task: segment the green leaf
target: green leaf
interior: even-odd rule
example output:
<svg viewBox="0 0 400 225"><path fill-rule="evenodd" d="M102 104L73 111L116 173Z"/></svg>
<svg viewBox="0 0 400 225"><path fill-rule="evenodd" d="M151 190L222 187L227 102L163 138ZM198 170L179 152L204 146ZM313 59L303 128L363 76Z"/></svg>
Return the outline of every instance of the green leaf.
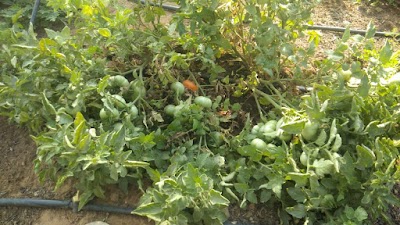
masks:
<svg viewBox="0 0 400 225"><path fill-rule="evenodd" d="M329 174L333 172L333 165L334 165L332 161L323 159L319 159L314 161L313 166L315 169L316 174L321 177L323 177L325 174Z"/></svg>
<svg viewBox="0 0 400 225"><path fill-rule="evenodd" d="M325 143L327 138L327 134L325 130L323 129L322 129L316 140L315 139L314 143L319 146L323 146Z"/></svg>
<svg viewBox="0 0 400 225"><path fill-rule="evenodd" d="M309 174L294 172L289 172L286 177L285 179L288 180L292 180L296 182L296 187L302 187L306 185L307 185L308 181L310 175Z"/></svg>
<svg viewBox="0 0 400 225"><path fill-rule="evenodd" d="M115 164L113 164L109 166L110 174L109 174L111 179L115 180L113 181L118 181L118 169Z"/></svg>
<svg viewBox="0 0 400 225"><path fill-rule="evenodd" d="M289 187L291 188L287 188L287 191L291 198L295 200L300 203L304 203L305 199L306 201L306 196L302 189L293 187Z"/></svg>
<svg viewBox="0 0 400 225"><path fill-rule="evenodd" d="M287 123L284 123L281 127L286 133L293 134L300 134L303 129L306 122L306 120L298 120L300 121L295 121Z"/></svg>
<svg viewBox="0 0 400 225"><path fill-rule="evenodd" d="M261 160L262 159L262 155L255 147L250 145L248 145L238 148L238 153L242 155L243 156L249 156L252 161L256 161L256 162Z"/></svg>
<svg viewBox="0 0 400 225"><path fill-rule="evenodd" d="M373 139L375 139L375 137L383 134L387 132L388 129L387 126L390 125L391 122L384 123L380 123L380 121L371 121L367 126L365 129L365 132L367 132L369 136Z"/></svg>
<svg viewBox="0 0 400 225"><path fill-rule="evenodd" d="M386 40L385 46L380 50L379 60L384 64L389 63L391 58L393 54L393 53L390 43Z"/></svg>
<svg viewBox="0 0 400 225"><path fill-rule="evenodd" d="M247 192L246 193L245 198L250 202L256 204L258 203L257 197L254 191L252 190Z"/></svg>
<svg viewBox="0 0 400 225"><path fill-rule="evenodd" d="M46 111L46 113L47 113L51 115L56 115L56 111L54 107L47 98L44 91L43 93L42 91L42 102Z"/></svg>
<svg viewBox="0 0 400 225"><path fill-rule="evenodd" d="M373 38L376 32L375 26L374 26L372 22L369 22L368 26L367 27L367 32L365 36L366 40L367 39Z"/></svg>
<svg viewBox="0 0 400 225"><path fill-rule="evenodd" d="M82 122L86 122L86 121L83 115L81 114L83 113L77 112L75 117L74 124L75 127L78 127Z"/></svg>
<svg viewBox="0 0 400 225"><path fill-rule="evenodd" d="M104 76L99 82L97 87L97 91L101 96L103 92L104 94L105 89L108 85L108 80L110 77L110 75L106 75L108 76Z"/></svg>
<svg viewBox="0 0 400 225"><path fill-rule="evenodd" d="M203 219L204 215L204 210L199 208L200 207L195 206L193 210L194 210L193 213L193 222L197 223L201 221Z"/></svg>
<svg viewBox="0 0 400 225"><path fill-rule="evenodd" d="M145 167L149 166L150 164L146 162L140 161L139 161L128 160L124 161L123 165L126 167L130 168Z"/></svg>
<svg viewBox="0 0 400 225"><path fill-rule="evenodd" d="M107 38L111 36L111 31L107 28L99 28L98 31L100 35Z"/></svg>
<svg viewBox="0 0 400 225"><path fill-rule="evenodd" d="M272 195L272 192L269 190L263 189L261 192L260 198L260 202L262 203L266 203L267 202L271 199Z"/></svg>
<svg viewBox="0 0 400 225"><path fill-rule="evenodd" d="M91 200L94 198L93 192L90 190L85 190L80 196L79 194L79 199L78 210L81 210L84 206L85 205Z"/></svg>
<svg viewBox="0 0 400 225"><path fill-rule="evenodd" d="M232 110L236 112L240 110L241 109L241 105L238 103L234 103L232 106Z"/></svg>
<svg viewBox="0 0 400 225"><path fill-rule="evenodd" d="M257 9L255 5L246 5L246 7L245 7L247 12L253 16L256 16L257 14Z"/></svg>
<svg viewBox="0 0 400 225"><path fill-rule="evenodd" d="M152 181L155 183L160 181L161 177L161 175L159 171L151 168L149 167L146 168L147 173ZM127 166L125 163L124 166Z"/></svg>
<svg viewBox="0 0 400 225"><path fill-rule="evenodd" d="M296 218L298 218L300 219L305 217L307 213L306 207L302 204L298 204L293 207L287 207L286 210L289 214Z"/></svg>
<svg viewBox="0 0 400 225"><path fill-rule="evenodd" d="M17 58L15 55L11 60L11 64L15 69L17 65L16 66L17 62Z"/></svg>
<svg viewBox="0 0 400 225"><path fill-rule="evenodd" d="M281 196L282 185L286 182L285 181L281 176L277 175L272 175L272 177L267 177L269 178L269 182L260 186L259 189L265 188L267 189L271 189L276 195L279 199Z"/></svg>
<svg viewBox="0 0 400 225"><path fill-rule="evenodd" d="M242 193L240 194L245 194L248 190L249 189L249 185L245 183L235 183L234 186L237 192Z"/></svg>
<svg viewBox="0 0 400 225"><path fill-rule="evenodd" d="M375 155L371 149L364 145L357 145L356 147L358 159L356 163L357 167L361 169L363 169L368 168L373 166L376 159Z"/></svg>
<svg viewBox="0 0 400 225"><path fill-rule="evenodd" d="M67 124L71 124L73 122L73 118L68 114L64 112L60 112L60 110L58 110L59 112L57 114L56 118L56 122L57 122L61 125Z"/></svg>
<svg viewBox="0 0 400 225"><path fill-rule="evenodd" d="M354 219L355 217L357 221L361 222L367 219L368 218L368 214L365 209L360 206L355 210L354 215Z"/></svg>
<svg viewBox="0 0 400 225"><path fill-rule="evenodd" d="M321 206L325 207L326 208L334 208L336 205L335 199L334 199L333 195L329 194L325 195L324 195L321 202Z"/></svg>
<svg viewBox="0 0 400 225"><path fill-rule="evenodd" d="M336 117L335 119L333 119L330 129L329 139L327 145L330 145L335 138L337 133L336 121Z"/></svg>
<svg viewBox="0 0 400 225"><path fill-rule="evenodd" d="M144 216L145 216L155 221L160 222L162 219L161 215L162 215L164 203L149 203L147 204L143 204L136 208L132 213L137 215Z"/></svg>
<svg viewBox="0 0 400 225"><path fill-rule="evenodd" d="M212 205L220 205L229 206L229 202L230 203L228 199L222 196L221 192L216 191L213 189L209 191L210 197L210 201Z"/></svg>
<svg viewBox="0 0 400 225"><path fill-rule="evenodd" d="M350 26L347 26L345 31L342 36L342 40L340 41L344 42L347 42L351 36L350 30Z"/></svg>
<svg viewBox="0 0 400 225"><path fill-rule="evenodd" d="M79 143L81 139L82 134L84 133L86 129L85 122L86 121L83 121L75 128L74 133L74 137L72 143L72 144L76 144L75 145Z"/></svg>
<svg viewBox="0 0 400 225"><path fill-rule="evenodd" d="M118 131L112 135L111 141L110 145L114 147L114 151L119 151L123 150L123 148L125 144L125 137L126 129L124 125L122 125Z"/></svg>
<svg viewBox="0 0 400 225"><path fill-rule="evenodd" d="M366 75L361 78L361 82L357 90L360 95L360 96L365 97L367 97L370 89L369 79Z"/></svg>
<svg viewBox="0 0 400 225"><path fill-rule="evenodd" d="M339 149L342 145L342 139L339 134L336 134L335 140L333 146L332 145L331 150L335 152L339 150Z"/></svg>

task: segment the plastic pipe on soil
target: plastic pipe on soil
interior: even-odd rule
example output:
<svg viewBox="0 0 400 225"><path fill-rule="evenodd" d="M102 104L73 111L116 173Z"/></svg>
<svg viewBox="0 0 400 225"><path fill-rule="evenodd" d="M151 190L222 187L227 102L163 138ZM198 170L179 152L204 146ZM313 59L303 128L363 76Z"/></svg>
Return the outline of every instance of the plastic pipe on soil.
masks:
<svg viewBox="0 0 400 225"><path fill-rule="evenodd" d="M51 208L70 208L74 210L72 211L77 211L77 204L71 201L65 200L48 200L40 199L20 198L22 199L16 198L0 198L0 206L23 206L28 207ZM87 204L81 209L87 211L95 211L115 213L126 214L130 214L135 208L128 208L112 206L107 205Z"/></svg>
<svg viewBox="0 0 400 225"><path fill-rule="evenodd" d="M167 10L174 11L178 11L180 8L177 6L168 5L164 4L161 5L146 1L147 0L140 0L141 4L148 4L152 6L158 6L163 8ZM137 2L138 2L138 0L134 0Z"/></svg>
<svg viewBox="0 0 400 225"><path fill-rule="evenodd" d="M305 25L306 29L311 30L322 30L340 32L345 32L347 28L328 26L324 26L316 25L312 26L308 25ZM400 33L390 32L375 32L375 36L386 37L392 37L396 38L400 37ZM359 34L364 35L368 32L364 30L358 30L350 29L350 33L355 34Z"/></svg>
<svg viewBox="0 0 400 225"><path fill-rule="evenodd" d="M4 206L15 207L27 207L50 208L63 208L65 209L72 208L74 212L78 205L72 201L68 200L49 200L41 199L19 198L0 198L0 207ZM128 214L132 214L134 208L126 207L119 207L107 205L87 204L81 210L88 211L94 211L111 213ZM231 221L226 221L223 225L244 225L244 224L229 222ZM252 223L247 225L253 225Z"/></svg>
<svg viewBox="0 0 400 225"><path fill-rule="evenodd" d="M33 24L34 24L35 18L36 18L36 14L37 14L40 2L40 0L36 0L33 8L31 17L30 19L30 23Z"/></svg>

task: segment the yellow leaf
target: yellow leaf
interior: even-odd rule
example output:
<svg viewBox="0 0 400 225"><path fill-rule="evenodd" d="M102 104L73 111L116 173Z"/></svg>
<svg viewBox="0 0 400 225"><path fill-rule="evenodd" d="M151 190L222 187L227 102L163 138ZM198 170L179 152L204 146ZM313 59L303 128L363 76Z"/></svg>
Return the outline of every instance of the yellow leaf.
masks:
<svg viewBox="0 0 400 225"><path fill-rule="evenodd" d="M100 28L98 31L100 35L104 36L102 37L107 37L107 38L111 36L111 31L107 28Z"/></svg>

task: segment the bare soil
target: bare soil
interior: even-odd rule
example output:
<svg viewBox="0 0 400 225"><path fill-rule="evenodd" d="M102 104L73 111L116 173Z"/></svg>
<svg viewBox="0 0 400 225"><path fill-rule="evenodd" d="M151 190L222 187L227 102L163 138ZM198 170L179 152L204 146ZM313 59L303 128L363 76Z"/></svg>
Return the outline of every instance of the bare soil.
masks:
<svg viewBox="0 0 400 225"><path fill-rule="evenodd" d="M53 191L54 184L50 182L39 183L37 176L33 170L33 162L36 152L36 147L25 128L21 128L14 125L10 125L6 119L0 117L0 150L1 154L0 163L0 198L34 198L68 200L72 198L76 190L69 183L57 191ZM376 26L378 31L400 31L400 8L383 4L376 6L369 6L365 4L356 4L350 0L323 0L321 4L314 10L313 19L315 25L326 25L343 27L349 24L354 29L366 29L371 20ZM8 207L0 207L0 224L9 225L68 225L72 224L81 225L95 221L103 221L111 225L121 225L128 224L132 225L147 224L154 224L146 219L132 215L125 215L91 212L84 212L74 213L70 210L60 209L43 209ZM230 212L232 218L243 223L268 224L278 224L278 216L267 207L250 204L247 210L242 210L235 206L231 207ZM110 187L108 200L101 202L118 206L127 206L134 207L141 195L136 187L132 187L128 195L124 194L115 187ZM332 49L337 40L341 37L341 33L321 32L322 36L320 46L324 49ZM395 224L400 224L400 209L392 207L390 212ZM400 185L397 185L394 191L400 199ZM164 20L168 22L168 14Z"/></svg>

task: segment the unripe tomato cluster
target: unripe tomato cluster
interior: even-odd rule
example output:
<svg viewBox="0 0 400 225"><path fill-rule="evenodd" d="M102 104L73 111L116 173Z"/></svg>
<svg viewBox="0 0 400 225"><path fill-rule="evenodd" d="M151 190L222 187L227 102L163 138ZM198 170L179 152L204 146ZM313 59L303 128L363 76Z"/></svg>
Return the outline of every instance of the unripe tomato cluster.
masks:
<svg viewBox="0 0 400 225"><path fill-rule="evenodd" d="M283 120L281 118L279 121L273 120L271 120L265 123L259 123L252 128L251 132L252 134L257 136L256 140L257 139L259 139L264 142L269 143L273 142L274 140L278 140L286 142L291 140L292 139L292 135L285 132L281 129L281 125L283 124ZM258 140L253 143L262 143Z"/></svg>

